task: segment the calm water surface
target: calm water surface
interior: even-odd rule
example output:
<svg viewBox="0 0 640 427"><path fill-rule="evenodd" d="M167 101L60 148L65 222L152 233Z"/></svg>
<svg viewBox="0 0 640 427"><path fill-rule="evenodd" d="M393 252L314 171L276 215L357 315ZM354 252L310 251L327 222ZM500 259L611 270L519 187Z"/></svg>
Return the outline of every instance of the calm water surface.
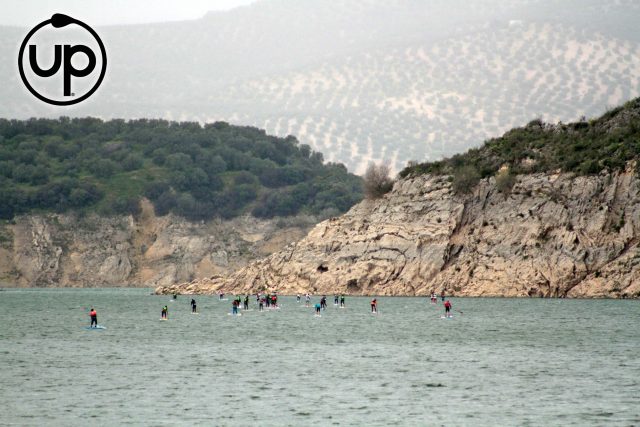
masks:
<svg viewBox="0 0 640 427"><path fill-rule="evenodd" d="M347 297L347 309L334 308L331 295L328 308L319 318L292 297L281 298L282 310L260 313L254 309L239 317L229 316L230 302L197 295L199 315L190 315L189 296L180 296L176 302L141 289L9 290L0 291L0 425L332 425L576 425L640 425L640 302L607 300L453 299L455 319L440 319L442 309L423 298L379 298L380 315L369 314L369 298ZM85 330L91 305L97 309L99 323L108 328L101 331ZM161 306L169 304L169 321L159 322Z"/></svg>

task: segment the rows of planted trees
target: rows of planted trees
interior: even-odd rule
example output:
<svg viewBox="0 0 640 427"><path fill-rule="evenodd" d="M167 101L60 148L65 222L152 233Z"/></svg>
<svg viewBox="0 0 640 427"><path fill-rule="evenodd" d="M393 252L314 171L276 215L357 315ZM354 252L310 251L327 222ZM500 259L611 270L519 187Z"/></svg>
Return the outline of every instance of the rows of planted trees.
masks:
<svg viewBox="0 0 640 427"><path fill-rule="evenodd" d="M11 218L17 214L38 211L94 211L104 215L134 213L139 209L139 198L146 197L153 201L157 214L164 215L170 212L195 220L217 217L230 218L247 212L263 218L309 213L322 216L334 215L345 211L362 198L362 181L340 164L324 163L322 153L313 152L308 145L300 145L294 137L278 138L252 127L240 127L221 122L206 125L190 122L172 122L161 120L102 120L94 118L62 119L0 120L0 218Z"/></svg>

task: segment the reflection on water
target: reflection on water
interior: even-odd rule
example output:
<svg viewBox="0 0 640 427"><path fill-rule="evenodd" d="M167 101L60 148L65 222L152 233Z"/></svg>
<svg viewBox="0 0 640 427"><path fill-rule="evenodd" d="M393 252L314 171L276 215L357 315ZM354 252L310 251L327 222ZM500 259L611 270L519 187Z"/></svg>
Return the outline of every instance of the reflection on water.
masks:
<svg viewBox="0 0 640 427"><path fill-rule="evenodd" d="M181 296L174 302L140 289L6 290L0 293L0 400L3 404L0 425L78 425L93 421L99 425L312 425L631 425L640 423L640 302L603 300L453 299L454 319L441 319L444 310L422 298L378 298L380 315L370 315L369 298L348 297L346 310L330 305L320 318L293 297L281 297L282 310L258 313L253 297L251 310L238 317L229 316L230 301L219 302L216 297L195 296L200 314L192 316L189 296ZM85 330L91 305L97 309L99 323L108 328L100 331ZM169 321L159 322L163 305L169 306Z"/></svg>

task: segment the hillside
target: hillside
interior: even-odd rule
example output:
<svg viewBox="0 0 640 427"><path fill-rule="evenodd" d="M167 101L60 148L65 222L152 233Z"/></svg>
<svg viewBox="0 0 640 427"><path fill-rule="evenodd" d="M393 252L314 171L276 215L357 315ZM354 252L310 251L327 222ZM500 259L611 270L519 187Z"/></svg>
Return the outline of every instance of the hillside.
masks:
<svg viewBox="0 0 640 427"><path fill-rule="evenodd" d="M208 220L215 217L229 219L249 213L258 218L307 214L326 217L343 212L362 198L361 179L349 173L343 165L323 162L323 154L312 151L309 146L299 145L295 137L280 138L271 136L256 128L232 126L223 122L203 125L191 122L170 122L162 120L102 120L94 118L72 119L64 117L58 119L0 120L0 218L10 219L19 214L75 211L84 214L97 212L102 216L140 213L140 199L146 197L152 201L157 215L175 214L191 220Z"/></svg>
<svg viewBox="0 0 640 427"><path fill-rule="evenodd" d="M333 1L329 7L324 0L268 0L227 12L211 13L201 19L188 22L98 28L109 52L109 72L104 84L90 100L64 114L110 118L158 117L170 120L219 121L257 126L276 136L296 135L301 142L326 155L327 160L345 163L351 171L362 172L370 160L388 160L396 171L402 169L408 160L426 161L454 155L540 115L545 122L570 121L603 113L606 108L640 95L640 37L636 27L640 17L640 3L630 0L544 0L420 1L405 0ZM23 87L11 59L0 64L0 118L58 117L61 112L33 100ZM12 58L27 29L0 28L0 56Z"/></svg>
<svg viewBox="0 0 640 427"><path fill-rule="evenodd" d="M414 295L426 295L434 291L460 296L582 297L640 298L640 177L637 171L639 101L635 100L594 120L567 125L547 126L537 121L488 143L483 147L438 163L416 166L408 170L389 193L376 200L365 200L340 217L327 220L319 224L302 240L245 267L228 276L216 276L178 285L157 288L156 292L213 293L222 290L240 293L270 290L284 293ZM458 167L465 171L474 166L486 175L460 184L460 176L452 176ZM502 184L505 169L510 173L509 186ZM563 158L558 151L571 153ZM514 174L504 164L513 165Z"/></svg>
<svg viewBox="0 0 640 427"><path fill-rule="evenodd" d="M437 174L448 174L464 181L465 188L470 189L479 179L495 175L502 168L507 167L511 174L516 174L559 171L576 173L581 175L596 174L604 170L614 171L624 169L627 163L640 157L640 98L637 98L610 110L598 118L566 124L547 124L538 119L532 121L525 127L513 129L502 136L485 142L482 146L440 161L411 165L400 172L400 176L404 177L426 173Z"/></svg>

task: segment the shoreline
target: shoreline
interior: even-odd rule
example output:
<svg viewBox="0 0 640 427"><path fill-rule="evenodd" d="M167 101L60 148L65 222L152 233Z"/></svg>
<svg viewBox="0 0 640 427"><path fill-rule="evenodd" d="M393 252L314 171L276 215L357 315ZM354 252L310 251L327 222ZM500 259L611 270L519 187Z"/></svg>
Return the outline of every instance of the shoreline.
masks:
<svg viewBox="0 0 640 427"><path fill-rule="evenodd" d="M144 290L148 291L150 296L160 296L173 295L173 292L157 292L157 288L139 286L89 287L66 286L44 287L21 287L1 286L0 292L25 291L48 291L87 290L97 290L101 291L110 290ZM568 296L560 297L503 295L461 295L453 293L454 294L446 294L446 298L489 299L522 299L559 300L619 300L640 301L640 297L633 297L623 296L619 297L601 296L596 296L588 297L582 296L576 297ZM344 295L348 297L383 298L429 298L429 295L401 294L390 295L380 294L353 294L337 292L328 292L326 293L314 293L309 295L313 296L326 295ZM179 296L206 296L217 297L218 293L206 293L183 292L175 294ZM280 297L296 297L297 294L275 292ZM247 295L246 293L241 293L225 292L225 295ZM304 291L299 294L304 297ZM253 292L248 295L256 295Z"/></svg>

